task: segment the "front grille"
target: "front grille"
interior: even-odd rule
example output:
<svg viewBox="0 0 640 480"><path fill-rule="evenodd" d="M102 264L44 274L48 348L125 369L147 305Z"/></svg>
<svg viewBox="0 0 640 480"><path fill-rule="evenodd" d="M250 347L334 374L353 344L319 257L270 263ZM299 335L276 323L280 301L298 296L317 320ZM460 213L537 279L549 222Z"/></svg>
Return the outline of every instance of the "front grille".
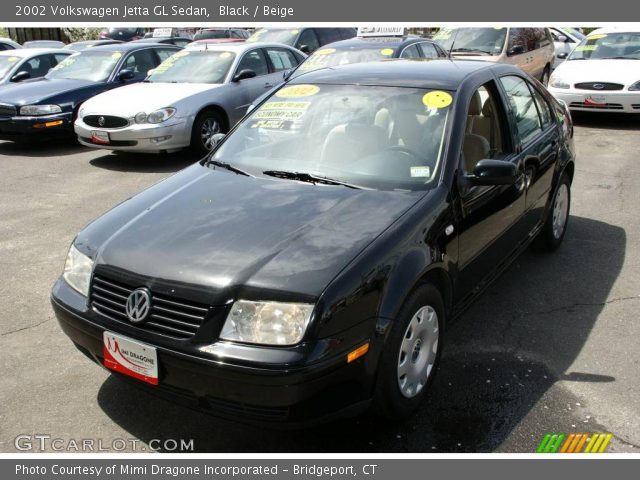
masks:
<svg viewBox="0 0 640 480"><path fill-rule="evenodd" d="M599 110L622 110L624 109L623 105L614 103L600 104L595 104L580 102L570 102L570 108L581 108Z"/></svg>
<svg viewBox="0 0 640 480"><path fill-rule="evenodd" d="M605 91L609 91L622 90L624 87L624 85L615 83L601 82L584 82L582 83L578 83L573 86L578 89L588 90Z"/></svg>
<svg viewBox="0 0 640 480"><path fill-rule="evenodd" d="M9 117L18 115L17 114L17 107L16 107L12 105L4 104L0 104L0 116L5 116Z"/></svg>
<svg viewBox="0 0 640 480"><path fill-rule="evenodd" d="M85 124L93 127L102 128L121 128L126 127L129 123L128 119L123 117L104 115L87 115L82 119ZM101 124L100 119L103 119Z"/></svg>
<svg viewBox="0 0 640 480"><path fill-rule="evenodd" d="M147 321L137 324L130 323L125 311L126 302L129 295L137 286L130 286L114 280L95 275L93 279L91 290L91 305L96 312L110 319L128 324L147 331L183 340L189 339L195 335L209 311L208 306L190 301L161 295L151 292L151 311Z"/></svg>
<svg viewBox="0 0 640 480"><path fill-rule="evenodd" d="M633 109L640 110L640 104L633 104L631 105Z"/></svg>

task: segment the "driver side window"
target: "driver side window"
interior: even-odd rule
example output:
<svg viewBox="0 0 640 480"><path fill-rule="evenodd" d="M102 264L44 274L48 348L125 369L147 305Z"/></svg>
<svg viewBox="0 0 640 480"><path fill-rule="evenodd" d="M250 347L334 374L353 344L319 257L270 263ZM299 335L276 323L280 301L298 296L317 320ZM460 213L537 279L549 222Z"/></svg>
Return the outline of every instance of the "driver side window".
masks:
<svg viewBox="0 0 640 480"><path fill-rule="evenodd" d="M506 150L500 124L499 98L493 82L488 82L477 89L473 94L468 107L462 153L462 166L465 173L472 173L478 161L485 159L499 159L504 157Z"/></svg>

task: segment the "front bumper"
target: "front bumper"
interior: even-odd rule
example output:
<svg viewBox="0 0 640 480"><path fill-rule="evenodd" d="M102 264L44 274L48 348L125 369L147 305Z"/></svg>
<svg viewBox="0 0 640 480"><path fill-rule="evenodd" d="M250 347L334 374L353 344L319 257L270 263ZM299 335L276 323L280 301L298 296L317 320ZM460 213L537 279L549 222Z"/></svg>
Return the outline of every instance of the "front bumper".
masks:
<svg viewBox="0 0 640 480"><path fill-rule="evenodd" d="M75 122L74 129L80 143L86 146L112 150L143 152L155 152L181 149L189 146L191 139L191 122L186 118L171 119L161 124L132 124L122 128L110 129L103 129L85 124L79 117ZM109 135L110 144L97 144L92 141L92 134L97 131L104 132Z"/></svg>
<svg viewBox="0 0 640 480"><path fill-rule="evenodd" d="M557 99L564 101L572 111L588 111L632 113L640 114L640 92L618 91L582 90L574 89L561 89L552 87L548 87L549 92Z"/></svg>
<svg viewBox="0 0 640 480"><path fill-rule="evenodd" d="M376 356L372 352L351 363L346 363L346 353L321 356L321 360L309 363L283 351L283 358L288 358L289 362L273 363L275 349L264 349L265 354L259 353L260 347L241 346L228 358L204 355L187 341L179 348L165 346L133 333L131 327L111 321L101 316L86 305L86 299L73 290L62 280L58 280L53 289L51 298L54 311L62 329L80 351L96 363L103 364L103 333L106 329L152 345L157 349L159 372L159 385L153 386L129 378L118 373L114 374L173 402L218 416L250 423L267 424L305 425L322 422L338 417L362 413L369 405L375 377ZM340 339L330 339L324 344L336 346L340 342L355 347L367 340L353 341L354 332L349 332ZM366 326L361 325L357 331L374 331L374 321ZM323 345L316 345L308 350L316 354ZM242 359L241 349L247 353Z"/></svg>
<svg viewBox="0 0 640 480"><path fill-rule="evenodd" d="M39 116L24 116L0 117L0 140L17 141L29 141L41 139L49 139L59 137L67 137L73 134L72 116L71 112Z"/></svg>

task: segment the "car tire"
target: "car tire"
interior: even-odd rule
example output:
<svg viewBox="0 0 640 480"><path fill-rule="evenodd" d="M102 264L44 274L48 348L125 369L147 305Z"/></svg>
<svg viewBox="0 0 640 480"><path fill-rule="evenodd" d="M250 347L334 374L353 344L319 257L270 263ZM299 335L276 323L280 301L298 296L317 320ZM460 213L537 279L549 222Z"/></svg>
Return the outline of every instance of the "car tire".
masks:
<svg viewBox="0 0 640 480"><path fill-rule="evenodd" d="M442 349L445 315L444 302L438 289L433 284L425 284L414 290L406 300L392 326L381 355L373 401L373 411L380 416L394 420L406 418L416 410L425 397L436 374Z"/></svg>
<svg viewBox="0 0 640 480"><path fill-rule="evenodd" d="M539 250L549 252L556 250L561 244L566 233L570 212L571 195L570 180L566 173L563 173L553 196L553 201L542 229L539 233L534 242L534 247Z"/></svg>
<svg viewBox="0 0 640 480"><path fill-rule="evenodd" d="M540 82L546 87L548 84L550 77L550 67L548 64L543 71L542 76L541 74Z"/></svg>
<svg viewBox="0 0 640 480"><path fill-rule="evenodd" d="M216 133L224 133L224 124L219 113L214 110L209 109L199 113L196 118L193 125L191 139L191 149L196 153L203 156L209 153L214 146L211 139Z"/></svg>

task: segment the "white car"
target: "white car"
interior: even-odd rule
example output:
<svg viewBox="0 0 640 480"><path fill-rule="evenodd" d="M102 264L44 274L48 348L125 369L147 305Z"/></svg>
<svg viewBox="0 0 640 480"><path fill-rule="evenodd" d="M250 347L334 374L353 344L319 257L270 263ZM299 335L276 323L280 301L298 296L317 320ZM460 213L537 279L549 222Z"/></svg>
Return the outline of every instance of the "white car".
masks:
<svg viewBox="0 0 640 480"><path fill-rule="evenodd" d="M557 99L564 101L571 110L582 111L615 111L629 113L640 113L640 30L616 27L597 29L590 34L572 51L567 60L558 67L551 76L548 89Z"/></svg>
<svg viewBox="0 0 640 480"><path fill-rule="evenodd" d="M204 154L213 148L216 134L225 133L239 121L256 98L283 81L283 75L304 60L304 54L287 45L264 43L234 43L217 45L204 44L198 48L185 49L171 56L152 71L144 82L125 86L98 95L86 101L81 108L74 126L79 142L83 145L105 149L144 152L174 151L191 146L197 153Z"/></svg>
<svg viewBox="0 0 640 480"><path fill-rule="evenodd" d="M555 51L555 56L553 66L554 69L564 62L568 56L578 43L585 39L585 35L575 28L567 27L550 27L549 29L553 38Z"/></svg>

